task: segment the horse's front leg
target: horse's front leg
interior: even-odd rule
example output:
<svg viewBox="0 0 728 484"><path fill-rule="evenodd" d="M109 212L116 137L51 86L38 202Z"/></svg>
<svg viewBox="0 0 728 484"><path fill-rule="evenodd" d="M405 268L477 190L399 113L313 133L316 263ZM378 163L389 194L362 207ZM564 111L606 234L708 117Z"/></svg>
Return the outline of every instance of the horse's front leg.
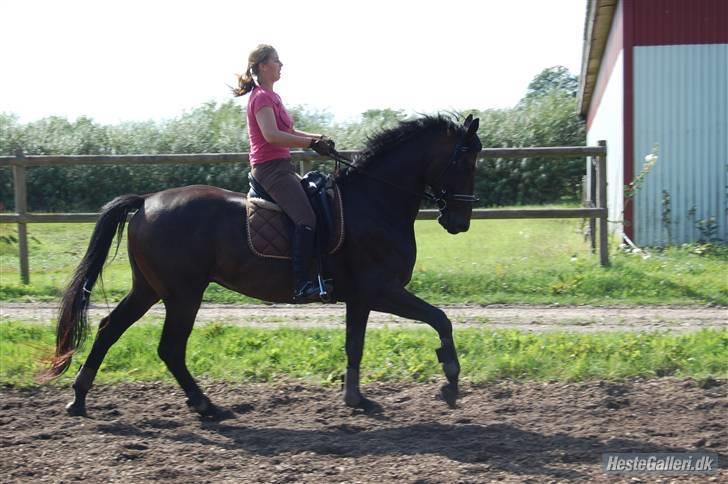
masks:
<svg viewBox="0 0 728 484"><path fill-rule="evenodd" d="M440 338L442 346L436 350L438 361L442 363L444 374L449 382L441 387L441 396L450 407L454 407L458 396L458 386L460 367L453 339L452 324L443 311L412 294L403 288L398 288L387 291L383 291L371 308L373 310L392 314L409 319L425 322L436 330Z"/></svg>
<svg viewBox="0 0 728 484"><path fill-rule="evenodd" d="M361 395L359 384L360 365L363 353L365 335L367 323L370 311L369 306L361 301L349 301L346 305L346 341L345 346L347 357L347 367L344 382L344 401L347 406L369 409L377 405Z"/></svg>

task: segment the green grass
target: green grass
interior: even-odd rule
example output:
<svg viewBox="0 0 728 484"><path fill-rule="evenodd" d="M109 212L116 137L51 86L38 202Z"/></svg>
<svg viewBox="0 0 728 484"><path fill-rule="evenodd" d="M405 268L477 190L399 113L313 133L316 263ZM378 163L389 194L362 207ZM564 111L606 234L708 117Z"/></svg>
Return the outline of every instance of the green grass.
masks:
<svg viewBox="0 0 728 484"><path fill-rule="evenodd" d="M475 383L504 379L525 380L557 380L618 379L632 377L675 376L701 378L725 378L728 374L728 330L710 330L681 334L663 332L587 333L582 334L499 331L469 328L456 331L456 338L464 378ZM187 360L192 373L199 377L241 382L271 381L282 378L304 379L321 383L337 383L345 367L344 331L323 329L307 330L283 328L272 331L215 324L197 327L190 340ZM381 330L368 331L363 366L363 381L424 381L442 376L434 351L439 341L432 330ZM110 351L99 374L98 382L171 380L171 376L155 353L162 326L154 322L133 326ZM50 352L54 339L51 325L19 322L0 323L0 384L32 385L34 376L42 367L40 360ZM74 360L71 371L57 381L62 384L68 384L90 348L90 341Z"/></svg>
<svg viewBox="0 0 728 484"><path fill-rule="evenodd" d="M676 247L661 251L650 251L649 257L612 250L610 268L601 268L597 255L592 255L581 233L581 220L474 220L468 233L450 236L434 221L417 221L418 259L409 288L432 303L504 303L617 304L728 304L728 246ZM0 223L0 300L56 300L70 275L86 249L92 228L92 224L29 224L31 285L19 284L17 245L7 240L15 231L15 225ZM117 258L105 268L104 281L107 298L118 301L126 293L131 283L125 245L123 241ZM253 300L212 284L205 295L206 301L228 303L249 302ZM104 298L97 289L93 296L100 302Z"/></svg>

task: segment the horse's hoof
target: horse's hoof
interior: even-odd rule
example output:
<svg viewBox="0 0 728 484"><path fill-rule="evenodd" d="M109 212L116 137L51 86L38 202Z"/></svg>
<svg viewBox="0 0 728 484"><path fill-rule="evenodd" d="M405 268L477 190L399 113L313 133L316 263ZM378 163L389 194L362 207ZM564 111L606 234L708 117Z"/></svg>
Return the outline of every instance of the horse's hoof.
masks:
<svg viewBox="0 0 728 484"><path fill-rule="evenodd" d="M379 413L383 412L382 406L376 402L363 397L357 407L358 408L369 414L375 413Z"/></svg>
<svg viewBox="0 0 728 484"><path fill-rule="evenodd" d="M214 407L209 398L204 395L199 396L194 398L188 398L186 401L187 406L192 410L202 415L209 411Z"/></svg>
<svg viewBox="0 0 728 484"><path fill-rule="evenodd" d="M366 413L378 413L383 411L382 407L377 402L368 399L360 395L356 398L352 397L352 398L345 397L345 403L348 407L362 410Z"/></svg>
<svg viewBox="0 0 728 484"><path fill-rule="evenodd" d="M200 417L206 420L212 420L216 421L233 418L234 414L228 410L219 407L212 403L208 397L202 395L201 397L194 399L188 399L187 402L188 407L198 413Z"/></svg>
<svg viewBox="0 0 728 484"><path fill-rule="evenodd" d="M358 408L360 404L364 399L362 395L357 393L352 393L346 392L344 396L344 401L346 406L354 408Z"/></svg>
<svg viewBox="0 0 728 484"><path fill-rule="evenodd" d="M458 391L457 386L449 383L442 386L441 389L440 394L442 398L447 404L451 408L456 408L456 403L458 395Z"/></svg>
<svg viewBox="0 0 728 484"><path fill-rule="evenodd" d="M208 421L213 421L217 422L229 419L236 418L235 413L227 409L216 406L215 404L209 403L207 409L203 412L199 413L201 419Z"/></svg>
<svg viewBox="0 0 728 484"><path fill-rule="evenodd" d="M84 404L78 404L74 401L73 401L67 404L65 408L67 412L70 416L79 416L86 417L86 409Z"/></svg>

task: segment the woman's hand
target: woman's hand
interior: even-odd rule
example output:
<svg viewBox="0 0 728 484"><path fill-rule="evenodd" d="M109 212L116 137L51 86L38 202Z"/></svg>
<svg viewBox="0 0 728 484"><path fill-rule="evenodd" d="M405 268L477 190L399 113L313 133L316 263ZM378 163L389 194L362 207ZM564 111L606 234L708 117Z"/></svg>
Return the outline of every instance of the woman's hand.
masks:
<svg viewBox="0 0 728 484"><path fill-rule="evenodd" d="M335 142L332 140L322 135L319 139L312 139L309 148L313 150L320 155L324 156L328 156L335 152Z"/></svg>

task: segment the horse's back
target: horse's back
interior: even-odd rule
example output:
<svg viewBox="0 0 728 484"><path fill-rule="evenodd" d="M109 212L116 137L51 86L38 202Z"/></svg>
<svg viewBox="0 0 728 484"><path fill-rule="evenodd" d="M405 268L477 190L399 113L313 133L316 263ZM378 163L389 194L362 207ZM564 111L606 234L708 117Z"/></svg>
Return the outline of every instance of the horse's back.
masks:
<svg viewBox="0 0 728 484"><path fill-rule="evenodd" d="M144 206L144 212L149 217L156 217L176 213L187 216L189 211L230 209L245 208L245 196L241 193L236 192L212 186L202 185L192 185L183 187L173 188L154 193L147 197Z"/></svg>
<svg viewBox="0 0 728 484"><path fill-rule="evenodd" d="M130 253L138 260L145 260L148 264L156 266L164 265L181 272L209 272L211 267L216 265L217 258L222 249L221 244L238 248L245 242L244 234L245 226L245 196L239 193L211 186L195 185L161 191L148 196L143 206L131 219L128 232Z"/></svg>

